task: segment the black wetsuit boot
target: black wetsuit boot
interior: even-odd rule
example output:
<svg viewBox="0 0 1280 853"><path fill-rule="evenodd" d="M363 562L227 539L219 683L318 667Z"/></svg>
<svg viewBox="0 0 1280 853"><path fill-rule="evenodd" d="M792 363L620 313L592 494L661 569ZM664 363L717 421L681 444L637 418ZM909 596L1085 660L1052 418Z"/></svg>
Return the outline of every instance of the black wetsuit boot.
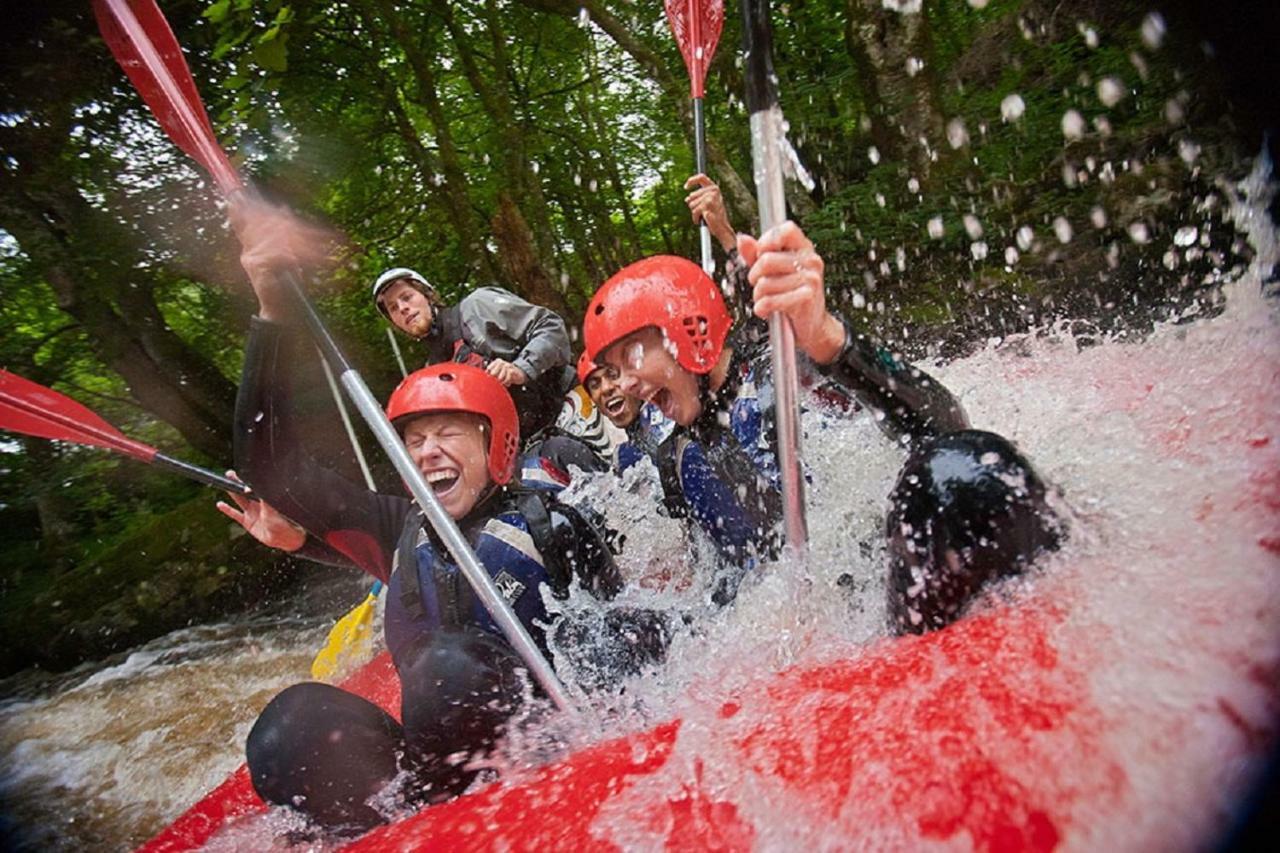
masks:
<svg viewBox="0 0 1280 853"><path fill-rule="evenodd" d="M988 581L1018 574L1040 553L1056 548L1063 534L1061 524L1046 502L1046 486L1025 458L1004 437L983 431L967 430L946 434L916 448L910 455L891 494L887 528L890 555L889 616L896 633L921 633L943 627L955 620Z"/></svg>

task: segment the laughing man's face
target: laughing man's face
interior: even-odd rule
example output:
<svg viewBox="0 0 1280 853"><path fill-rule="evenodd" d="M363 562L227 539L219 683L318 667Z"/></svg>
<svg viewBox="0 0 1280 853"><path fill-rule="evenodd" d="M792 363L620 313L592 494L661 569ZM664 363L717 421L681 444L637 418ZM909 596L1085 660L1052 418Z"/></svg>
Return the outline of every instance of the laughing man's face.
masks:
<svg viewBox="0 0 1280 853"><path fill-rule="evenodd" d="M448 412L420 416L409 422L402 433L406 449L447 513L455 520L465 517L474 507L490 484L487 460L488 442L485 418L468 413Z"/></svg>
<svg viewBox="0 0 1280 853"><path fill-rule="evenodd" d="M619 372L615 367L607 365L598 368L587 377L585 388L592 401L615 426L624 429L634 422L640 410L642 403L639 399L623 392L619 383Z"/></svg>
<svg viewBox="0 0 1280 853"><path fill-rule="evenodd" d="M675 349L658 326L649 326L627 335L601 351L596 362L618 370L619 384L623 392L658 407L666 417L683 426L693 423L702 411L702 405L697 376L680 366L675 357Z"/></svg>

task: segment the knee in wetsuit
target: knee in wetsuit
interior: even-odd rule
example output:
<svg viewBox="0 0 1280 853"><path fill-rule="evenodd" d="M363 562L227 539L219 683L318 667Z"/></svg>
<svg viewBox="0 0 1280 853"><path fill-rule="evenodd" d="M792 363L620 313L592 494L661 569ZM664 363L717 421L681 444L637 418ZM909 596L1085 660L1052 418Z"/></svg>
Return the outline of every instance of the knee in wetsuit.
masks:
<svg viewBox="0 0 1280 853"><path fill-rule="evenodd" d="M462 793L478 773L466 767L471 758L487 753L498 739L511 715L518 709L523 697L522 661L504 641L484 631L468 630L440 631L406 656L400 670L407 763L414 779L413 800L423 803L439 802Z"/></svg>
<svg viewBox="0 0 1280 853"><path fill-rule="evenodd" d="M1056 548L1064 534L1056 515L1046 504L1046 486L1028 462L1004 437L988 432L969 430L946 434L916 449L908 459L893 490L887 524L890 554L889 615L897 633L922 633L945 626L956 619L989 580L1019 574L1039 553Z"/></svg>
<svg viewBox="0 0 1280 853"><path fill-rule="evenodd" d="M252 784L264 801L295 807L331 832L363 832L387 819L366 803L399 773L397 755L403 752L404 742L400 725L383 710L360 697L327 684L310 682L290 686L275 697L261 713L246 739L246 757Z"/></svg>
<svg viewBox="0 0 1280 853"><path fill-rule="evenodd" d="M582 441L571 436L557 434L538 440L531 441L526 448L526 453L534 453L549 460L564 472L571 473L571 466L589 472L603 472L609 470L609 463Z"/></svg>

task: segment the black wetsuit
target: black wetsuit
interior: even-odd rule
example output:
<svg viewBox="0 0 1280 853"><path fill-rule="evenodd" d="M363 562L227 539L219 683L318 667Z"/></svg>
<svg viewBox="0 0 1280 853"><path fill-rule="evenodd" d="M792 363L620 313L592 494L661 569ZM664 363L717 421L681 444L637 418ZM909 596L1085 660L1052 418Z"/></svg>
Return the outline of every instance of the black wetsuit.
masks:
<svg viewBox="0 0 1280 853"><path fill-rule="evenodd" d="M433 802L459 794L476 775L459 760L489 750L522 698L522 665L413 503L404 497L372 493L313 463L301 448L307 431L297 418L291 372L283 363L285 327L253 321L236 412L236 465L260 497L304 527L319 543L313 551L334 553L387 583L386 639L401 679L403 726L370 702L326 684L306 683L287 688L267 706L251 731L246 748L253 786L266 801L295 806L329 829L364 829L386 818L364 802L400 771L408 771L402 799L411 804ZM552 622L541 595L544 586L563 598L574 582L601 598L613 597L622 583L602 535L581 513L554 500L554 473L532 459L519 484L498 490L457 523L494 582L544 652L548 649L543 626ZM662 657L667 637L663 619L644 611L617 611L602 637L599 631L590 636L592 657L611 665L615 677ZM571 629L564 637L570 645L578 635Z"/></svg>
<svg viewBox="0 0 1280 853"><path fill-rule="evenodd" d="M919 633L946 625L956 617L988 580L1017 573L1041 551L1056 547L1062 531L1045 502L1045 485L1008 440L989 432L971 430L961 406L943 386L846 324L846 345L830 365L814 366L804 380L819 398L846 410L864 406L876 412L881 428L910 451L891 496L887 524L890 557L889 614L895 631ZM705 406L698 419L665 445L657 460L668 502L683 502L686 514L699 522L737 572L724 579L713 595L720 603L732 599L742 576L761 559L778 555L782 506L775 451L776 437L767 326L757 318L737 326L726 345L734 350L725 383L714 392L704 392Z"/></svg>

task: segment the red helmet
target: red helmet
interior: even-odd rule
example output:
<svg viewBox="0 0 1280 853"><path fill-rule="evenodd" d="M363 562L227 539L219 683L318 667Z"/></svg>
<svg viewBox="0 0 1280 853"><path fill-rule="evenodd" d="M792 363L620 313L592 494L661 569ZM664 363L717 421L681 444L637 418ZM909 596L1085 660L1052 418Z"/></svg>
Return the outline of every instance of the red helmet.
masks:
<svg viewBox="0 0 1280 853"><path fill-rule="evenodd" d="M584 351L580 356L577 363L577 376L580 383L585 384L590 375L601 367Z"/></svg>
<svg viewBox="0 0 1280 853"><path fill-rule="evenodd" d="M516 408L509 393L500 381L476 367L451 362L437 364L418 370L406 377L392 393L386 407L387 417L400 429L406 420L420 415L449 412L467 412L487 418L491 430L488 458L488 471L497 484L507 484L514 474L519 443L519 424Z"/></svg>
<svg viewBox="0 0 1280 853"><path fill-rule="evenodd" d="M732 322L721 293L714 281L695 263L680 257L660 255L640 260L623 268L598 289L588 306L584 322L585 347L590 359L598 358L599 352L629 334L649 326L659 327L676 348L676 360L684 368L696 374L707 374L718 360Z"/></svg>

